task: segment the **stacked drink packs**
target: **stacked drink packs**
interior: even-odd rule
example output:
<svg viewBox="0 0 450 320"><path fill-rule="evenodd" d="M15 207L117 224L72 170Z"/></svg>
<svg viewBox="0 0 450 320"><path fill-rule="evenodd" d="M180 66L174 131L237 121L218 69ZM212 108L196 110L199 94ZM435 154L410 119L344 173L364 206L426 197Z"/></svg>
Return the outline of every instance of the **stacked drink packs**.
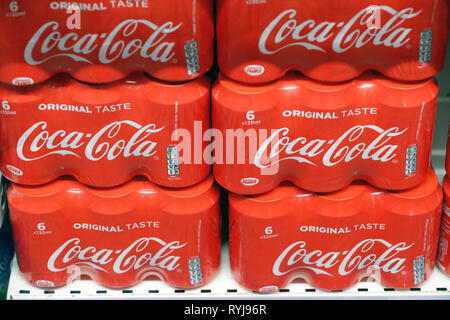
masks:
<svg viewBox="0 0 450 320"><path fill-rule="evenodd" d="M440 269L445 273L450 276L450 208L450 179L448 175L450 174L450 125L449 128L449 132L447 144L446 160L445 165L446 175L443 181L444 199L442 220L441 225L441 232L439 244L439 249L438 254L437 263Z"/></svg>
<svg viewBox="0 0 450 320"><path fill-rule="evenodd" d="M447 1L383 1L374 6L372 1L330 1L257 1L217 0L218 65L221 73L213 88L213 127L226 135L222 154L216 153L214 172L217 182L230 192L230 264L235 279L244 287L259 292L275 292L299 277L315 287L328 290L343 290L367 277L389 287L404 288L420 285L429 278L435 264L442 210L443 193L436 175L430 165L430 154L435 123L438 86L433 78L444 66L447 37Z"/></svg>
<svg viewBox="0 0 450 320"><path fill-rule="evenodd" d="M11 182L7 194L18 265L24 278L37 287L59 287L86 275L102 285L114 288L130 287L154 275L173 287L189 289L206 284L218 274L221 256L221 208L229 207L229 260L234 279L246 289L263 293L275 293L299 277L320 290L343 290L367 277L389 287L406 288L421 285L434 270L441 233L439 266L448 271L448 222L441 224L443 192L430 161L439 87L434 77L444 66L448 33L448 0L386 1L338 1L256 0L78 1L76 5L67 2L22 0L0 3L0 36L5 39L0 46L0 171ZM228 206L220 206L222 187L228 196Z"/></svg>
<svg viewBox="0 0 450 320"><path fill-rule="evenodd" d="M0 98L2 102L1 123L1 170L12 183L7 192L18 265L25 278L37 287L59 287L87 275L104 286L115 288L129 287L155 275L173 287L190 288L206 284L217 274L220 261L221 219L218 189L211 175L211 164L187 159L198 148L205 148L201 139L199 146L187 136L197 124L210 128L210 80L205 74L213 64L214 30L213 2L209 0L174 0L154 2L142 1L80 1L75 5L62 2L25 0L1 3L1 35L6 40L0 51ZM185 148L180 150L180 140Z"/></svg>

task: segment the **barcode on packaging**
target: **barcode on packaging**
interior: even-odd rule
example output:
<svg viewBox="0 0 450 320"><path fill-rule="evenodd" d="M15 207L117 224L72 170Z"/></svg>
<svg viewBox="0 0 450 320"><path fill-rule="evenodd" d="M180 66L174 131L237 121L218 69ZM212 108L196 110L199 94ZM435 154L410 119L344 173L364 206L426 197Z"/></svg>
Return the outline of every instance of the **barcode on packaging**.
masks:
<svg viewBox="0 0 450 320"><path fill-rule="evenodd" d="M190 42L185 44L184 48L185 50L186 65L187 67L188 75L191 75L196 73L200 71L200 65L199 58L197 41L192 41Z"/></svg>
<svg viewBox="0 0 450 320"><path fill-rule="evenodd" d="M417 154L417 145L413 145L415 146L409 146L407 149L406 154L405 171L405 175L410 175L416 172Z"/></svg>
<svg viewBox="0 0 450 320"><path fill-rule="evenodd" d="M174 146L170 146L168 147L167 148L167 167L168 175L172 175L171 176L180 174L179 166L178 153L178 147Z"/></svg>
<svg viewBox="0 0 450 320"><path fill-rule="evenodd" d="M421 32L420 43L419 62L421 63L425 63L431 61L432 47L432 30L425 30Z"/></svg>
<svg viewBox="0 0 450 320"><path fill-rule="evenodd" d="M201 269L201 265L199 256L195 258L193 258L189 259L189 269L190 279L191 285L195 285L201 283L203 280Z"/></svg>
<svg viewBox="0 0 450 320"><path fill-rule="evenodd" d="M414 275L414 284L416 285L424 281L425 279L425 270L424 272L425 266L425 257L423 256L421 256L414 259L413 267Z"/></svg>

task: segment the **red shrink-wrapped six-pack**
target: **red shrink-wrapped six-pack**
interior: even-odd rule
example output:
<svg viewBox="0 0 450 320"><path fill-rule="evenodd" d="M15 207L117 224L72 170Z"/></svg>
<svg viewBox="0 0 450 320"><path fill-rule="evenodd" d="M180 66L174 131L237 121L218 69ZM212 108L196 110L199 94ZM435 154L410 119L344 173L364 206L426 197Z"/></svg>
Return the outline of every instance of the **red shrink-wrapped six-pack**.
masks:
<svg viewBox="0 0 450 320"><path fill-rule="evenodd" d="M210 164L195 157L197 150L203 150L207 142L202 142L202 131L210 128L210 80L206 77L176 85L154 80L142 73L136 73L124 79L107 84L93 86L78 82L63 74L57 76L45 82L31 86L0 85L0 99L2 103L0 115L0 170L12 182L27 185L36 185L49 182L62 175L71 175L87 185L98 187L112 187L123 183L138 175L143 175L156 184L168 187L184 187L196 184L206 178L211 172ZM198 130L199 138L194 141L194 135Z"/></svg>
<svg viewBox="0 0 450 320"><path fill-rule="evenodd" d="M443 181L444 199L443 210L443 214L441 224L441 232L439 244L439 249L437 257L437 263L440 269L448 275L450 276L450 208L450 180L448 176L445 176Z"/></svg>
<svg viewBox="0 0 450 320"><path fill-rule="evenodd" d="M435 121L438 86L433 79L412 83L396 82L371 73L347 82L336 84L316 82L295 73L289 73L280 80L268 84L250 85L239 83L221 75L213 87L213 127L224 139L215 139L215 152L214 175L219 184L229 191L240 194L257 194L269 191L287 179L305 190L320 192L329 192L339 190L355 180L362 179L379 188L391 190L401 190L417 186L425 179L430 165L430 158Z"/></svg>
<svg viewBox="0 0 450 320"><path fill-rule="evenodd" d="M87 187L72 179L60 179L46 185L34 187L11 184L8 190L8 200L18 265L24 277L32 284L39 287L58 287L79 279L80 275L87 275L105 287L119 288L132 286L151 276L157 276L171 286L185 288L198 287L210 281L218 272L220 261L221 221L219 197L220 193L211 176L191 188L174 189L160 188L143 179L135 179L116 188L100 189Z"/></svg>
<svg viewBox="0 0 450 320"><path fill-rule="evenodd" d="M296 0L217 0L217 13L218 64L221 71L235 80L250 83L260 83L267 82L280 78L286 71L294 69L300 71L310 78L323 81L341 81L355 78L365 70L376 70L388 77L400 80L413 81L425 79L436 75L444 66L447 38L448 1L410 0L381 1L359 0L346 1L344 6L341 0L300 1Z"/></svg>
<svg viewBox="0 0 450 320"><path fill-rule="evenodd" d="M154 77L168 81L187 81L202 75L211 68L214 58L214 21L212 0L195 0L191 1L179 0L153 1L80 0L75 2L63 1L40 0L38 6L35 0L22 0L18 1L2 1L0 5L0 38L4 40L0 46L0 81L17 85L26 85L40 82L59 72L67 72L79 80L94 83L109 82L120 79L135 71L146 71Z"/></svg>
<svg viewBox="0 0 450 320"><path fill-rule="evenodd" d="M438 242L443 195L436 174L430 169L424 182L419 187L399 192L387 192L363 183L356 183L335 193L317 194L306 192L294 186L285 184L266 194L255 196L230 195L230 260L233 276L243 287L260 292L274 292L286 286L296 278L302 278L314 287L327 290L343 290L368 277L388 287L401 288L410 288L421 284L429 278L434 268Z"/></svg>
<svg viewBox="0 0 450 320"><path fill-rule="evenodd" d="M443 180L444 201L443 208L443 214L441 224L441 232L439 245L439 249L437 259L437 263L440 269L444 272L450 276L450 208L450 179L448 175L450 174L450 124L449 126L449 134L447 144L446 163L445 161L446 174Z"/></svg>
<svg viewBox="0 0 450 320"><path fill-rule="evenodd" d="M450 120L449 122L449 127L448 136L447 145L446 154L445 165L445 169L447 174L450 174Z"/></svg>

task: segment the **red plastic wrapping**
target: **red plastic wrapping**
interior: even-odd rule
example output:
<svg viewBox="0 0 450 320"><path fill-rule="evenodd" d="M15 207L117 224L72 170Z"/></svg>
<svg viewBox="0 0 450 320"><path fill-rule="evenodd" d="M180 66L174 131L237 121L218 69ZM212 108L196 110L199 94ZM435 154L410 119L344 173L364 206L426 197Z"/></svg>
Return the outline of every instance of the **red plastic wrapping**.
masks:
<svg viewBox="0 0 450 320"><path fill-rule="evenodd" d="M447 174L450 174L450 120L449 123L449 130L448 135L447 148L446 152L445 169Z"/></svg>
<svg viewBox="0 0 450 320"><path fill-rule="evenodd" d="M416 188L401 192L386 192L362 183L356 183L335 193L325 194L308 193L291 185L284 185L266 194L255 196L230 195L230 260L233 276L245 288L261 292L273 292L285 287L296 278L302 278L315 287L327 290L340 290L348 288L365 278L369 277L388 287L407 288L421 284L429 278L435 265L443 196L436 176L431 169L424 182Z"/></svg>
<svg viewBox="0 0 450 320"><path fill-rule="evenodd" d="M450 276L450 208L450 179L446 175L443 181L444 197L443 214L441 224L441 232L439 244L439 250L437 259L437 263L440 269L444 272Z"/></svg>
<svg viewBox="0 0 450 320"><path fill-rule="evenodd" d="M300 71L311 78L324 81L340 81L352 79L367 70L376 70L389 77L400 80L413 81L429 78L437 74L444 67L447 38L448 0L399 0L383 1L359 0L345 1L345 7L342 0L325 0L309 1L287 0L248 0L217 0L217 21L218 65L222 72L235 80L250 83L262 83L280 78L286 71L294 69Z"/></svg>
<svg viewBox="0 0 450 320"><path fill-rule="evenodd" d="M152 80L142 73L136 73L123 80L108 84L92 86L75 81L65 75L59 75L41 84L29 86L0 85L0 99L3 103L3 109L0 115L0 170L11 181L26 185L36 185L49 182L62 175L72 175L85 184L98 187L109 187L121 184L138 175L144 175L156 184L169 187L183 187L193 185L205 179L211 172L210 164L195 159L195 150L204 148L207 142L191 140L190 144L184 144L186 150L180 150L184 137L182 133L187 130L194 137L194 132L210 129L210 81L205 77L187 83L175 85Z"/></svg>
<svg viewBox="0 0 450 320"><path fill-rule="evenodd" d="M81 275L88 275L102 285L115 288L132 286L152 275L156 275L171 286L189 288L200 286L211 280L218 272L220 261L221 222L219 196L220 192L210 177L194 187L182 189L163 189L143 180L136 179L117 188L105 189L90 188L70 179L61 179L43 186L29 187L12 184L8 190L8 199L18 264L23 276L35 286L44 287L59 287L77 279Z"/></svg>
<svg viewBox="0 0 450 320"><path fill-rule="evenodd" d="M294 73L290 73L278 81L263 85L247 85L236 82L221 75L213 88L213 127L224 137L222 141L216 138L214 173L217 182L231 192L242 194L257 194L269 191L283 181L289 180L303 189L318 192L329 192L341 189L355 180L362 179L382 189L399 190L415 187L425 179L430 165L431 144L434 130L438 86L432 79L414 83L395 82L370 73L351 81L332 85L313 81ZM220 153L220 141L223 142L223 154Z"/></svg>
<svg viewBox="0 0 450 320"><path fill-rule="evenodd" d="M447 175L443 178L444 201L443 208L443 214L441 224L441 233L439 245L439 249L437 261L439 268L444 272L450 276L450 208L450 178L447 176L450 172L450 125L449 128L449 134L447 144L447 149L445 166Z"/></svg>
<svg viewBox="0 0 450 320"><path fill-rule="evenodd" d="M212 65L214 58L214 21L212 0L119 1L101 0L93 1L89 0L65 1L39 0L39 4L34 0L21 0L19 1L2 1L0 5L0 38L4 40L0 46L0 81L18 85L37 83L47 79L58 72L68 72L79 80L94 83L109 82L120 79L135 71L146 71L154 77L168 81L183 81L193 79L207 72ZM70 4L78 5L79 10L74 9Z"/></svg>

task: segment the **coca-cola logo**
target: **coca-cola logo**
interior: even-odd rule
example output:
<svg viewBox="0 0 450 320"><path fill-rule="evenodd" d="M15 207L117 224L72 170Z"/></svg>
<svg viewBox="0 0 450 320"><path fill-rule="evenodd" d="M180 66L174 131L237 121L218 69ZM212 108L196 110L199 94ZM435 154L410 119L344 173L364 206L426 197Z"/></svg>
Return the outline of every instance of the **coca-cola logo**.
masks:
<svg viewBox="0 0 450 320"><path fill-rule="evenodd" d="M376 269L380 269L384 272L394 274L401 272L405 267L406 258L399 257L399 254L413 247L414 243L407 245L405 241L393 244L383 239L365 239L357 244L349 250L341 251L325 252L321 250L308 250L306 241L300 241L293 243L286 248L275 261L272 271L275 276L282 276L295 270L309 270L319 275L324 275L332 277L336 275L345 276L355 271L360 271L372 266ZM327 270L332 268L337 268L337 274Z"/></svg>
<svg viewBox="0 0 450 320"><path fill-rule="evenodd" d="M411 28L406 28L401 26L404 21L417 17L423 10L416 11L412 8L408 8L398 11L388 6L376 6L374 11L374 5L363 9L354 16L348 22L334 22L326 21L319 23L312 19L308 19L304 21L296 21L297 10L293 9L288 9L279 14L264 30L259 40L259 49L261 53L268 55L274 54L289 47L296 47L300 46L310 50L320 51L326 53L327 51L320 45L327 41L332 41L332 50L337 53L342 53L354 48L360 48L370 43L376 46L384 46L388 47L399 48L407 44L410 40ZM389 20L382 26L378 27L369 27L368 24L372 20L374 12L385 12L391 16Z"/></svg>
<svg viewBox="0 0 450 320"><path fill-rule="evenodd" d="M60 272L65 270L74 265L86 265L104 272L108 272L104 266L112 264L112 271L117 274L122 274L132 270L137 270L144 266L157 267L171 271L176 270L179 266L180 255L174 255L174 252L186 246L187 242L182 244L178 241L167 242L155 237L148 238L140 238L123 250L109 249L99 249L91 245L84 247L80 245L81 240L78 238L73 238L68 240L57 249L50 257L47 263L47 268L52 272Z"/></svg>
<svg viewBox="0 0 450 320"><path fill-rule="evenodd" d="M327 167L332 167L337 165L342 162L347 163L359 157L364 160L378 161L384 163L392 160L397 156L396 151L399 145L389 144L390 140L405 133L408 129L401 130L397 127L393 127L385 130L375 125L358 125L349 129L336 139L310 139L303 137L299 137L292 140L288 135L290 128L282 128L277 130L267 139L261 144L256 153L254 159L254 163L257 167L262 169L271 167L282 161L289 160L293 160L315 166L319 164L313 162L313 158L321 156L321 163ZM370 141L361 141L364 136L364 134L369 132L376 135L374 139ZM267 163L262 163L262 159Z"/></svg>
<svg viewBox="0 0 450 320"><path fill-rule="evenodd" d="M94 134L75 131L69 132L62 130L58 130L52 133L47 130L47 122L41 121L34 124L28 129L24 133L20 138L17 144L17 154L20 159L24 161L32 161L41 159L52 155L73 156L81 158L82 154L79 149L84 148L84 156L87 160L94 161L98 161L104 158L108 160L113 160L121 155L126 158L131 156L138 157L151 157L155 155L157 143L148 138L153 134L162 131L165 126L158 128L156 124L148 124L144 126L129 120L123 120L110 123L95 133ZM127 126L134 129L134 133L128 140L124 139L122 129Z"/></svg>
<svg viewBox="0 0 450 320"><path fill-rule="evenodd" d="M59 23L55 21L48 22L41 26L29 41L25 49L24 56L26 62L31 65L38 65L58 57L67 57L72 59L77 62L82 62L94 64L94 61L88 59L93 55L93 52L97 52L98 62L102 64L108 64L120 59L127 59L134 55L139 55L145 59L150 59L156 62L166 62L172 59L175 55L174 50L175 43L166 41L166 37L180 28L182 23L176 25L171 21L166 22L159 26L149 21L145 20L128 19L117 25L110 33L92 34L88 33L83 35L80 35L74 32L63 33L60 29ZM152 31L145 40L135 37L141 24Z"/></svg>

